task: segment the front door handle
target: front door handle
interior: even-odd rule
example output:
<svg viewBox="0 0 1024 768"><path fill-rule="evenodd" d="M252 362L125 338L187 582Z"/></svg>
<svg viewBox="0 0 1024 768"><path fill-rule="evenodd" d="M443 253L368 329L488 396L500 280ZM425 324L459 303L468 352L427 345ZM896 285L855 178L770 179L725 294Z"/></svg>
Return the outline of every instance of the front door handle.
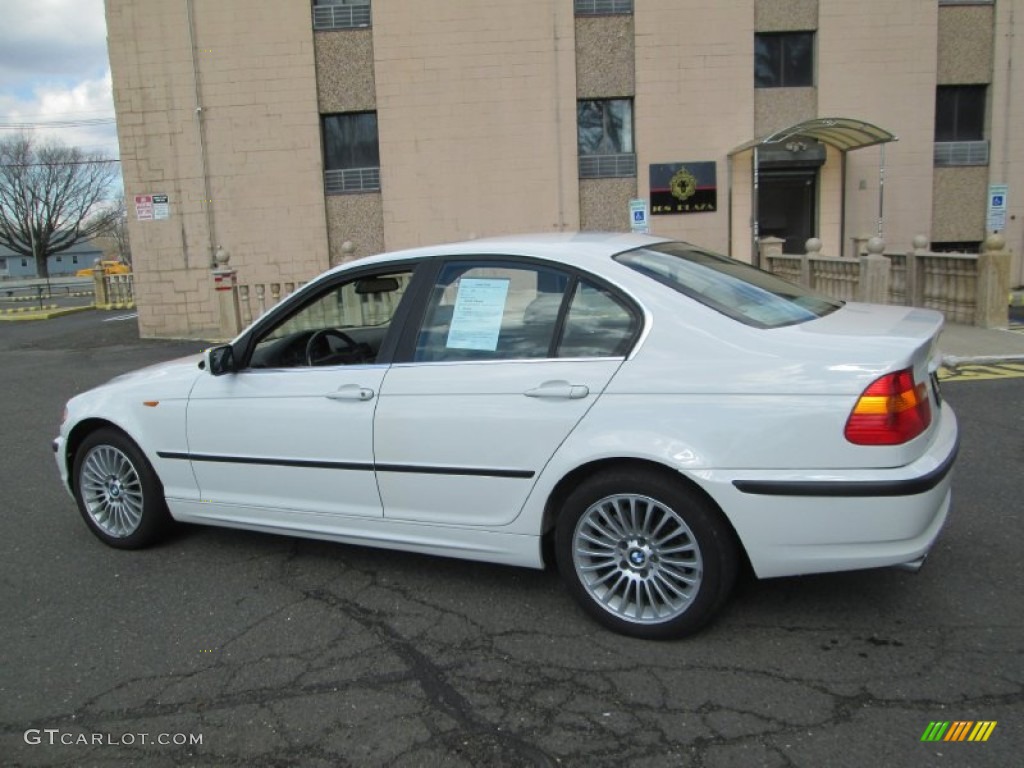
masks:
<svg viewBox="0 0 1024 768"><path fill-rule="evenodd" d="M546 381L535 388L529 390L524 393L527 397L540 398L563 399L581 399L586 397L589 393L589 388L584 385L575 385L563 380Z"/></svg>
<svg viewBox="0 0 1024 768"><path fill-rule="evenodd" d="M336 390L326 394L326 398L334 400L348 400L367 401L373 398L375 393L372 389L353 384L349 384L343 386Z"/></svg>

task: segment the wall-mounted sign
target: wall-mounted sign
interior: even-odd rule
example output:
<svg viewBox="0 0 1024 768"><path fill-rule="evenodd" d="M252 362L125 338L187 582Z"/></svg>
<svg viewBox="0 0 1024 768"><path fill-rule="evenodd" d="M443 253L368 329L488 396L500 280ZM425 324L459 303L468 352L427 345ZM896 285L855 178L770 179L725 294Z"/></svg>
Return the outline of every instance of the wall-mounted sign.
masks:
<svg viewBox="0 0 1024 768"><path fill-rule="evenodd" d="M663 164L653 164L649 165L651 214L657 215L709 212L717 211L717 175L716 164L713 160L701 162L683 162Z"/></svg>
<svg viewBox="0 0 1024 768"><path fill-rule="evenodd" d="M1008 185L1003 184L999 185L994 184L989 186L989 191L987 211L987 230L991 232L1002 232L1006 227L1007 199L1008 189Z"/></svg>
<svg viewBox="0 0 1024 768"><path fill-rule="evenodd" d="M134 195L134 202L138 221L164 220L169 218L169 199L168 195L162 194L153 194L149 195Z"/></svg>
<svg viewBox="0 0 1024 768"><path fill-rule="evenodd" d="M631 231L634 233L640 233L645 234L649 233L648 208L647 200L641 199L630 199L629 204Z"/></svg>

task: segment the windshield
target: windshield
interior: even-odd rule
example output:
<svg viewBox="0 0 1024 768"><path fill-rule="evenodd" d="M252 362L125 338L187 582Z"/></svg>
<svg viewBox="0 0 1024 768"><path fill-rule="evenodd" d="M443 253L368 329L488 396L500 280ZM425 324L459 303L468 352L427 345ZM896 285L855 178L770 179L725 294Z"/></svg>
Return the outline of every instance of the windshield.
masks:
<svg viewBox="0 0 1024 768"><path fill-rule="evenodd" d="M614 258L621 263L729 317L758 328L773 328L805 322L827 315L841 307L843 303L820 295L742 262L701 249L685 243L674 242L655 245L618 254Z"/></svg>

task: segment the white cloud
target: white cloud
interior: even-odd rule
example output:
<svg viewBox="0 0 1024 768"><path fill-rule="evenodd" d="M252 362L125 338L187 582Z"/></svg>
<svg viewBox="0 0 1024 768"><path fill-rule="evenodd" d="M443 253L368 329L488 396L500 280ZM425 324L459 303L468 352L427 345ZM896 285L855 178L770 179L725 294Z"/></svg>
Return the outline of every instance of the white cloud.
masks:
<svg viewBox="0 0 1024 768"><path fill-rule="evenodd" d="M52 137L90 151L101 151L112 156L118 155L107 48L103 0L0 0L0 74L0 132L8 133L12 124L30 125L39 136ZM83 124L105 118L112 121L99 125ZM44 127L55 122L65 123L59 126Z"/></svg>

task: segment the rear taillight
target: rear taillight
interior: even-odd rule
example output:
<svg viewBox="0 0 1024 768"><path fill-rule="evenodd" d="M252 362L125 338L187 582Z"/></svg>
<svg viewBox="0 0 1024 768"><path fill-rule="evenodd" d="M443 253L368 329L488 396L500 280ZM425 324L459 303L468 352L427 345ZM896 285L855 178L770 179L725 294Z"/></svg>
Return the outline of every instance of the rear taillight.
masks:
<svg viewBox="0 0 1024 768"><path fill-rule="evenodd" d="M871 384L860 397L847 422L844 433L849 442L860 445L895 445L905 443L923 433L929 426L931 419L931 410L926 383L915 384L912 369L906 369L882 377Z"/></svg>

